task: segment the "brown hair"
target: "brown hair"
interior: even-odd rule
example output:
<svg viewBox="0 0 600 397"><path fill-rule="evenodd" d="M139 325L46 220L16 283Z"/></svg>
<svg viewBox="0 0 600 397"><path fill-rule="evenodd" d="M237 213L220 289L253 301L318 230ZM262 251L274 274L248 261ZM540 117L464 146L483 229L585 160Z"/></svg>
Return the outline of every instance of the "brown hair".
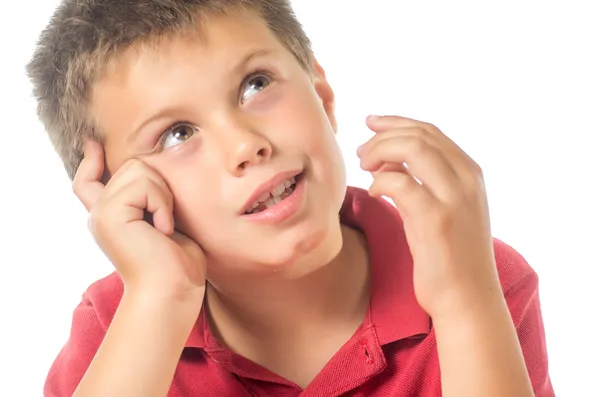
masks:
<svg viewBox="0 0 600 397"><path fill-rule="evenodd" d="M88 115L87 108L90 91L95 81L100 78L108 65L127 49L133 46L146 45L157 39L194 31L201 18L229 12L233 9L252 11L259 15L287 49L292 53L306 70L312 70L312 52L310 42L297 19L288 0L63 0L40 37L33 58L27 66L27 72L34 86L34 95L38 102L38 115L45 127L52 143L63 162L69 176L72 180L83 156L82 145L84 137L102 139Z"/></svg>

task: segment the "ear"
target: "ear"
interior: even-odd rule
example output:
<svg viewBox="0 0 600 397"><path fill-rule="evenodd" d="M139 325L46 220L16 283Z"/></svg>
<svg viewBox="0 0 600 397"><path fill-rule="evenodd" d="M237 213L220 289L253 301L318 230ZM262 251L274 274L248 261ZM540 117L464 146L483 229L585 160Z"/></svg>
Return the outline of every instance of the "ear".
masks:
<svg viewBox="0 0 600 397"><path fill-rule="evenodd" d="M323 67L319 64L317 60L313 58L313 66L314 70L313 74L313 78L315 89L322 102L323 107L328 117L333 130L337 134L338 127L335 115L335 96L332 88L328 82Z"/></svg>

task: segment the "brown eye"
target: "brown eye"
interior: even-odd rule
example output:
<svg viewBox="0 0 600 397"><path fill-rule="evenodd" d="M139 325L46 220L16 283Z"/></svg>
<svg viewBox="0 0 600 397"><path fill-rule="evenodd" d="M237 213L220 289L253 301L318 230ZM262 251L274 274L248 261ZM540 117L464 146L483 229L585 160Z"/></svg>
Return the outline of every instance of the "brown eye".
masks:
<svg viewBox="0 0 600 397"><path fill-rule="evenodd" d="M269 85L272 83L270 77L262 74L259 74L247 79L243 86L243 89L241 97L241 102L243 103L254 95L265 89Z"/></svg>
<svg viewBox="0 0 600 397"><path fill-rule="evenodd" d="M176 146L182 143L192 137L197 131L193 126L186 124L182 124L175 126L165 133L164 139L162 145L165 150L171 147Z"/></svg>

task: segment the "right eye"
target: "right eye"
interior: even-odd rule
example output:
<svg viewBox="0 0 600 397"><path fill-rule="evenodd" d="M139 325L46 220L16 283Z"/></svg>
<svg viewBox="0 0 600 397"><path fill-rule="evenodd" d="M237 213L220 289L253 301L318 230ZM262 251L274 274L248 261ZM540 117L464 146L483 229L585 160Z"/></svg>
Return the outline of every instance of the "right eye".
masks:
<svg viewBox="0 0 600 397"><path fill-rule="evenodd" d="M178 145L184 142L193 136L197 132L198 132L196 128L188 124L183 123L175 125L167 130L161 137L159 143L159 147L162 149L167 149Z"/></svg>

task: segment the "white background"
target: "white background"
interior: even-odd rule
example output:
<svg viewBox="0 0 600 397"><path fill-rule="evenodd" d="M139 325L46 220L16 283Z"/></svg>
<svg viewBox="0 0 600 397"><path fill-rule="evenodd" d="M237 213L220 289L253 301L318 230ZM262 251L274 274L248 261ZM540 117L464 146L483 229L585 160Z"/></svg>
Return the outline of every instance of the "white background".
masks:
<svg viewBox="0 0 600 397"><path fill-rule="evenodd" d="M363 120L370 113L394 113L435 123L480 163L486 175L494 234L520 251L538 272L553 383L558 396L597 396L600 367L598 267L599 214L600 76L600 5L593 1L414 2L393 0L350 1L296 0L295 7L315 45L315 49L337 93L341 145L346 156L350 182L361 187L369 186L370 176L360 171L354 155L355 147L370 137ZM68 335L72 312L86 286L112 270L87 233L85 211L72 194L68 178L36 118L24 67L39 33L59 1L55 0L30 0L3 3L0 30L0 178L0 321L0 396L40 396L47 370Z"/></svg>

